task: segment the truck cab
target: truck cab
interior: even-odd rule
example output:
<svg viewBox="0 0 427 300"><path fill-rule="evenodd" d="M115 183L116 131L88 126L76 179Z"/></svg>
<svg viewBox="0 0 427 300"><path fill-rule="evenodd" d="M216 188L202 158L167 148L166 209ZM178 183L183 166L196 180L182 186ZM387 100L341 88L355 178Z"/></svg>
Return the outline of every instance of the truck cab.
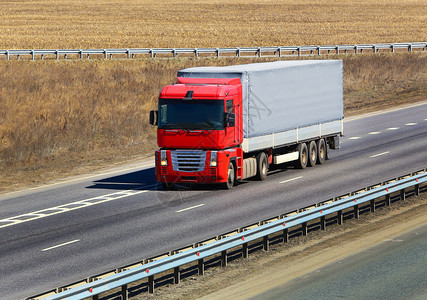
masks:
<svg viewBox="0 0 427 300"><path fill-rule="evenodd" d="M163 184L164 188L169 188L174 184L180 182L211 183L227 183L229 176L236 177L236 168L229 170L230 161L236 160L236 154L240 152L237 148L243 142L242 125L242 86L239 79L200 79L178 78L177 83L163 88L159 96L158 111L152 111L150 115L150 124L158 125L157 134L157 143L160 148L155 154L156 160L156 179Z"/></svg>

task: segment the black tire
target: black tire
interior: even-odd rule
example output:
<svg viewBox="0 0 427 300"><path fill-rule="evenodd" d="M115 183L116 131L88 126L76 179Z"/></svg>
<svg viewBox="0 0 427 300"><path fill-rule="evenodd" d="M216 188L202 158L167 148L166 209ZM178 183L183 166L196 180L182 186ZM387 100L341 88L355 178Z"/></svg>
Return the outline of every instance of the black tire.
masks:
<svg viewBox="0 0 427 300"><path fill-rule="evenodd" d="M308 162L308 166L313 167L316 165L317 159L317 146L315 141L312 141L309 143L308 150L309 157Z"/></svg>
<svg viewBox="0 0 427 300"><path fill-rule="evenodd" d="M308 159L308 152L307 145L304 143L302 143L298 145L298 147L299 157L296 163L296 167L300 169L304 169L307 167Z"/></svg>
<svg viewBox="0 0 427 300"><path fill-rule="evenodd" d="M228 190L232 188L234 186L235 182L235 170L234 165L231 161L229 164L228 173L228 178L227 182L226 182L222 184L222 188Z"/></svg>
<svg viewBox="0 0 427 300"><path fill-rule="evenodd" d="M324 139L321 139L317 141L317 162L318 164L322 164L325 162L327 155L327 147Z"/></svg>
<svg viewBox="0 0 427 300"><path fill-rule="evenodd" d="M161 182L163 183L161 183L164 190L170 190L174 188L175 184L173 183Z"/></svg>
<svg viewBox="0 0 427 300"><path fill-rule="evenodd" d="M269 167L267 157L265 153L264 152L260 152L256 157L257 167L257 172L256 179L263 181L267 176L268 169Z"/></svg>

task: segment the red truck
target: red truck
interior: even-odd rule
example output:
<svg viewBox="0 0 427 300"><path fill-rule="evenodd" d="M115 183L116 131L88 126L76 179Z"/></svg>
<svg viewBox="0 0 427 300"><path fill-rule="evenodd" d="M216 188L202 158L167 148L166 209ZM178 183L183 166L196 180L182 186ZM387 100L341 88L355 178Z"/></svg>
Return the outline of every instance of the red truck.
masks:
<svg viewBox="0 0 427 300"><path fill-rule="evenodd" d="M164 87L159 96L158 110L150 112L150 123L157 126L157 142L160 149L155 154L155 171L157 181L162 183L164 189L170 189L176 183L212 183L219 184L226 189L230 189L236 182L252 177L262 180L266 178L269 166L294 161L297 167L302 168L324 163L330 149L339 149L339 137L343 135L343 75L342 60L306 60L302 61L283 61L221 67L201 67L179 70L176 84Z"/></svg>

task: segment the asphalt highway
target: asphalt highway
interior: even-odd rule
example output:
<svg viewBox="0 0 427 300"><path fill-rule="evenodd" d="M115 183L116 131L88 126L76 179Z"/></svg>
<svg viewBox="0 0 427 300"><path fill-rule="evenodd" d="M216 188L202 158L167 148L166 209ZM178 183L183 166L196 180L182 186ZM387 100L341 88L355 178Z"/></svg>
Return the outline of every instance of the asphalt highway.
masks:
<svg viewBox="0 0 427 300"><path fill-rule="evenodd" d="M407 299L427 299L427 278L426 274L427 262L426 258L427 244L427 225L420 228L384 242L372 248L332 264L264 293L258 295L253 299L287 299L291 300L304 299L386 299L390 300Z"/></svg>
<svg viewBox="0 0 427 300"><path fill-rule="evenodd" d="M183 187L173 191L164 191L155 182L152 161L126 170L110 173L0 196L0 299L16 299L28 297L97 274L200 241L225 232L389 179L427 167L427 102L413 107L345 120L344 127L345 137L341 139L341 150L330 152L330 159L323 165L300 170L284 166L271 172L265 181L248 180L227 191L208 186L196 187Z"/></svg>

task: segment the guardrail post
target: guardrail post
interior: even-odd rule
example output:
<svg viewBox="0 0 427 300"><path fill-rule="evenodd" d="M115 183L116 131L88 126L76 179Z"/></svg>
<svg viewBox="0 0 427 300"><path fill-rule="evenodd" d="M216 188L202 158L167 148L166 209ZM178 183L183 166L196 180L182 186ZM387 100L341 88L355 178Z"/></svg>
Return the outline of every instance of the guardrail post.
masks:
<svg viewBox="0 0 427 300"><path fill-rule="evenodd" d="M227 251L225 250L221 252L221 267L226 267L227 265Z"/></svg>
<svg viewBox="0 0 427 300"><path fill-rule="evenodd" d="M154 275L150 275L148 278L148 292L151 294L155 293L154 292Z"/></svg>
<svg viewBox="0 0 427 300"><path fill-rule="evenodd" d="M130 50L128 49L126 49L127 58L130 58Z"/></svg>
<svg viewBox="0 0 427 300"><path fill-rule="evenodd" d="M172 49L172 53L174 58L178 57L177 56L177 54L176 49Z"/></svg>
<svg viewBox="0 0 427 300"><path fill-rule="evenodd" d="M99 295L93 295L92 298L92 300L98 300L99 299Z"/></svg>
<svg viewBox="0 0 427 300"><path fill-rule="evenodd" d="M320 226L321 230L326 230L326 217L324 216L323 215L320 219Z"/></svg>
<svg viewBox="0 0 427 300"><path fill-rule="evenodd" d="M261 57L262 56L261 52L261 48L259 47L257 51L258 53L258 57Z"/></svg>
<svg viewBox="0 0 427 300"><path fill-rule="evenodd" d="M34 50L31 51L32 58L33 62L35 59L34 54Z"/></svg>
<svg viewBox="0 0 427 300"><path fill-rule="evenodd" d="M308 229L307 222L303 222L301 226L302 226L302 234L303 236L307 236L308 232Z"/></svg>
<svg viewBox="0 0 427 300"><path fill-rule="evenodd" d="M396 52L395 51L395 47L394 44L391 45L392 53Z"/></svg>
<svg viewBox="0 0 427 300"><path fill-rule="evenodd" d="M338 56L339 52L339 46L336 46L336 53Z"/></svg>
<svg viewBox="0 0 427 300"><path fill-rule="evenodd" d="M17 57L18 60L20 60L20 54L18 54Z"/></svg>
<svg viewBox="0 0 427 300"><path fill-rule="evenodd" d="M356 205L354 207L354 215L355 219L359 219L360 215L359 207L360 206Z"/></svg>
<svg viewBox="0 0 427 300"><path fill-rule="evenodd" d="M268 235L267 235L263 237L263 249L264 251L268 251L269 249L269 244Z"/></svg>
<svg viewBox="0 0 427 300"><path fill-rule="evenodd" d="M244 258L248 258L248 243L244 243L242 246L242 257Z"/></svg>
<svg viewBox="0 0 427 300"><path fill-rule="evenodd" d="M321 49L319 45L317 48L317 53L320 57L321 53Z"/></svg>
<svg viewBox="0 0 427 300"><path fill-rule="evenodd" d="M64 57L64 59L67 59L67 54L65 54Z"/></svg>
<svg viewBox="0 0 427 300"><path fill-rule="evenodd" d="M402 189L400 192L400 200L405 201L406 200L405 189Z"/></svg>
<svg viewBox="0 0 427 300"><path fill-rule="evenodd" d="M154 58L154 50L152 49L149 50L150 56L150 58Z"/></svg>
<svg viewBox="0 0 427 300"><path fill-rule="evenodd" d="M282 234L283 236L283 243L288 243L289 239L289 232L287 228L285 229L284 229Z"/></svg>
<svg viewBox="0 0 427 300"><path fill-rule="evenodd" d="M385 200L385 202L386 206L390 206L391 201L390 200L391 198L389 194L387 194Z"/></svg>
<svg viewBox="0 0 427 300"><path fill-rule="evenodd" d="M126 285L122 285L121 288L121 299L123 300L127 300L128 298L128 286Z"/></svg>
<svg viewBox="0 0 427 300"><path fill-rule="evenodd" d="M195 57L198 58L199 56L198 50L196 47L194 50L195 53Z"/></svg>
<svg viewBox="0 0 427 300"><path fill-rule="evenodd" d="M301 56L301 47L297 47L298 52L298 56Z"/></svg>
<svg viewBox="0 0 427 300"><path fill-rule="evenodd" d="M416 184L415 187L414 192L416 196L419 196L420 194L420 188L419 184Z"/></svg>
<svg viewBox="0 0 427 300"><path fill-rule="evenodd" d="M216 48L216 56L219 57L220 57L220 52L219 48Z"/></svg>
<svg viewBox="0 0 427 300"><path fill-rule="evenodd" d="M179 266L177 267L175 267L174 270L174 284L179 284L180 282L180 270Z"/></svg>
<svg viewBox="0 0 427 300"><path fill-rule="evenodd" d="M409 52L412 52L412 44L409 44L408 49Z"/></svg>
<svg viewBox="0 0 427 300"><path fill-rule="evenodd" d="M373 52L374 54L377 53L376 45L373 45Z"/></svg>
<svg viewBox="0 0 427 300"><path fill-rule="evenodd" d="M204 275L204 259L202 258L198 260L198 274L200 275Z"/></svg>
<svg viewBox="0 0 427 300"><path fill-rule="evenodd" d="M9 50L7 50L6 53L6 59L9 60Z"/></svg>
<svg viewBox="0 0 427 300"><path fill-rule="evenodd" d="M104 49L104 59L107 59L107 50Z"/></svg>
<svg viewBox="0 0 427 300"><path fill-rule="evenodd" d="M359 53L358 52L358 48L356 44L355 49L355 54Z"/></svg>
<svg viewBox="0 0 427 300"><path fill-rule="evenodd" d="M370 212L375 212L375 200L373 199L374 200L370 200Z"/></svg>
<svg viewBox="0 0 427 300"><path fill-rule="evenodd" d="M278 54L279 58L282 56L282 50L279 46L278 50Z"/></svg>
<svg viewBox="0 0 427 300"><path fill-rule="evenodd" d="M337 221L338 225L342 225L343 223L343 211L341 210L337 212Z"/></svg>
<svg viewBox="0 0 427 300"><path fill-rule="evenodd" d="M240 48L237 48L236 53L236 55L239 59L240 57Z"/></svg>

